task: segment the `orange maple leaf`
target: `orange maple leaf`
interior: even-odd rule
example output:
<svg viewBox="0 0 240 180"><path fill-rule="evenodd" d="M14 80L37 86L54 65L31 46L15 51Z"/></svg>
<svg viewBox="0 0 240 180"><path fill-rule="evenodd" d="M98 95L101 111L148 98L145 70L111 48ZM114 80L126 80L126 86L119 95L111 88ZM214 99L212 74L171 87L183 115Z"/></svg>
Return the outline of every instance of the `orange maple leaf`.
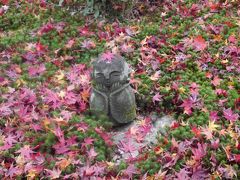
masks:
<svg viewBox="0 0 240 180"><path fill-rule="evenodd" d="M90 89L85 89L81 92L81 96L84 101L87 102L89 101L90 93Z"/></svg>

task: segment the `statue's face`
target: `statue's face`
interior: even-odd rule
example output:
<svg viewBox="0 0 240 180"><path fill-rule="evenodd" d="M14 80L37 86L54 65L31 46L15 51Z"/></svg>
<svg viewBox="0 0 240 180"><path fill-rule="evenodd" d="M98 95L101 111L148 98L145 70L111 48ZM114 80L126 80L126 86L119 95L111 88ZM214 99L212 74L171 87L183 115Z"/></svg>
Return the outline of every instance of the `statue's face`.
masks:
<svg viewBox="0 0 240 180"><path fill-rule="evenodd" d="M98 62L95 67L94 70L94 74L96 83L101 84L107 87L111 87L113 84L121 81L121 77L124 69L124 62L120 60L113 60L113 61L109 63L103 62Z"/></svg>

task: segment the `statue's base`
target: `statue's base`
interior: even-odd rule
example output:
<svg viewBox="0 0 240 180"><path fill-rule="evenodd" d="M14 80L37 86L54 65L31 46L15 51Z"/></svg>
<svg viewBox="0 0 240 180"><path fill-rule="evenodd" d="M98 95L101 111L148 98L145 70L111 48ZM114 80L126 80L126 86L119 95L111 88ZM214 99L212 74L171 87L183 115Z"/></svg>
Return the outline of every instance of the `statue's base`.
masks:
<svg viewBox="0 0 240 180"><path fill-rule="evenodd" d="M163 136L166 132L165 131L165 127L171 125L174 119L170 116L166 116L160 117L153 116L151 117L152 121L146 123L146 125L144 121L139 121L137 120L123 126L114 128L112 133L113 135L113 140L115 144L117 144L118 148L118 152L116 152L116 157L115 155L114 160L118 160L125 159L134 158L138 156L141 149L152 145L157 143L157 138L162 134ZM144 135L145 134L141 131L149 131L148 133ZM130 150L127 150L126 146L128 146ZM143 129L146 128L145 130Z"/></svg>

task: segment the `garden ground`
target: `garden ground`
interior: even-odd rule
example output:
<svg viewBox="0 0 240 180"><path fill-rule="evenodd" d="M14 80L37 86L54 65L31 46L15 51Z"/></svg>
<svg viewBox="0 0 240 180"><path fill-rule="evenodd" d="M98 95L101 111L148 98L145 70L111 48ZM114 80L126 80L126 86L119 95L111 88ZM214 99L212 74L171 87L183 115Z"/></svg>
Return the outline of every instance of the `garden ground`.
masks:
<svg viewBox="0 0 240 180"><path fill-rule="evenodd" d="M240 9L237 1L215 2L191 0L183 1L163 1L155 7L144 2L134 11L139 13L133 19L111 20L95 20L89 15L85 17L65 4L60 7L55 4L42 1L12 1L0 0L0 169L0 179L19 179L23 178L34 179L46 178L53 179L87 179L95 177L110 179L173 179L240 179L240 123L239 119L240 105ZM105 116L97 117L90 114L89 107L91 61L100 54L106 60L110 60L114 52L123 55L133 70L131 81L136 93L138 128L129 131L121 145L113 143L110 132L111 124ZM147 133L151 133L151 114L170 115L176 120L167 130L167 135L158 137L158 143L150 148L142 148L139 157L124 159L118 162L113 159L118 149L130 154L136 148L128 142L128 138L134 138L140 142Z"/></svg>

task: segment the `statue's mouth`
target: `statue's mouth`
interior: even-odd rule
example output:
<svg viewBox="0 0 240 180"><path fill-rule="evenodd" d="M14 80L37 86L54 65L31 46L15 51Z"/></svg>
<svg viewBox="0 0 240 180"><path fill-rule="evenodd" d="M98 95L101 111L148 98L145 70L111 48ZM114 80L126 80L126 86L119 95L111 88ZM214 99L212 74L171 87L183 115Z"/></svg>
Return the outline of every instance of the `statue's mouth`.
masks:
<svg viewBox="0 0 240 180"><path fill-rule="evenodd" d="M112 82L111 84L110 81L107 81L105 84L106 87L109 88L112 86Z"/></svg>
<svg viewBox="0 0 240 180"><path fill-rule="evenodd" d="M97 88L99 89L112 90L121 86L122 84L119 82L114 83L106 82L103 84L97 84Z"/></svg>

